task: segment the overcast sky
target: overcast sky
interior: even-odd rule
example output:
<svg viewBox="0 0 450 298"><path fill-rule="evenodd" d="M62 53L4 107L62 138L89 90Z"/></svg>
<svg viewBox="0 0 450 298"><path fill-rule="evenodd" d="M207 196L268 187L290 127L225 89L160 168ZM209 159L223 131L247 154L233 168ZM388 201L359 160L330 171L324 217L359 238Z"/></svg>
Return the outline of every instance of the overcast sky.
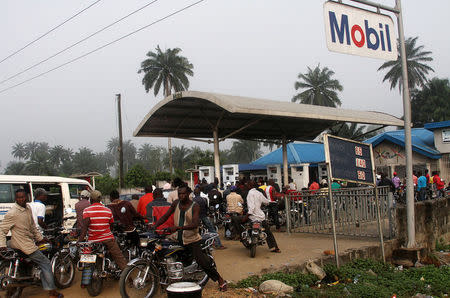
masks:
<svg viewBox="0 0 450 298"><path fill-rule="evenodd" d="M107 140L117 135L115 93L122 93L124 136L138 144L150 142L156 145L166 145L166 139L132 138L133 131L149 110L162 98L162 94L155 98L152 92L147 94L141 83L142 76L137 71L147 52L159 45L163 48L181 47L183 55L193 63L195 75L191 80L191 90L196 90L264 98L289 102L295 93L294 83L298 74L319 63L335 71L335 77L344 87L341 97L344 108L381 111L402 117L402 101L398 90L389 90L389 83L382 83L383 74L376 70L384 61L329 52L326 48L322 0L252 0L206 0L200 4L74 63L13 89L0 94L1 113L0 122L1 135L0 160L3 167L11 160L11 147L17 142L44 141L52 145L61 144L75 149L86 145L97 151L103 151ZM15 56L0 64L0 81L51 55L149 2L141 0L103 0L79 16ZM95 1L26 0L18 1L7 0L2 3L0 23L0 60ZM436 70L432 76L448 77L450 66L449 18L450 0L419 1L421 0L402 1L406 36L419 36L418 42L433 52L434 61L430 65ZM186 0L160 0L144 10L61 55L10 81L0 85L0 90L50 69L158 19L193 2ZM394 5L395 0L375 0L384 4ZM174 141L176 146L187 141Z"/></svg>

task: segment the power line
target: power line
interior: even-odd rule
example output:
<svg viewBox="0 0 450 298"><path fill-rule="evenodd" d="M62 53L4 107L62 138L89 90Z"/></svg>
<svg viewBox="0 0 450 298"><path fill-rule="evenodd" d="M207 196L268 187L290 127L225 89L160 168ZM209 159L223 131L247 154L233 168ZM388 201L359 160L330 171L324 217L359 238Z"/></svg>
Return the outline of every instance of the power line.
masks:
<svg viewBox="0 0 450 298"><path fill-rule="evenodd" d="M17 54L28 47L44 37L52 32L65 24L93 6L102 0L98 0L91 4L87 7L78 12L66 20L55 27L51 29L37 38L32 41L28 43L24 46L1 60L0 64L11 57Z"/></svg>
<svg viewBox="0 0 450 298"><path fill-rule="evenodd" d="M63 53L79 44L100 33L122 21L127 18L149 6L154 3L158 1L159 0L154 0L137 9L125 16L119 19L97 31L78 41L70 45L65 48L33 65L32 65L21 71L1 81L0 80L0 84L2 84L28 71L55 57Z"/></svg>
<svg viewBox="0 0 450 298"><path fill-rule="evenodd" d="M88 52L82 55L68 61L62 64L47 71L41 73L37 75L19 83L4 89L0 90L0 94L40 77L81 59L104 48L117 42L139 32L145 29L158 23L171 17L200 3L206 0L200 0L195 2L180 9L170 14L151 23L118 38L106 44Z"/></svg>

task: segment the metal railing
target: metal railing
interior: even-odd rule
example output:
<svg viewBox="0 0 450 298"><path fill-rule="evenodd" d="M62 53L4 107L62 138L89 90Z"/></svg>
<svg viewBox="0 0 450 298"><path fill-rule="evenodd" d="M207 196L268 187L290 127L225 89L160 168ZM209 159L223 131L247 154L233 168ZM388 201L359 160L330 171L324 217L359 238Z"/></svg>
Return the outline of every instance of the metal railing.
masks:
<svg viewBox="0 0 450 298"><path fill-rule="evenodd" d="M371 187L359 187L333 190L333 196L335 208L336 228L337 234L351 236L378 237L377 212L375 196L375 188ZM321 234L332 234L331 211L328 189L324 190L308 191L300 191L286 195L285 200L287 216L287 224L288 232L318 233ZM381 226L383 230L383 234L385 238L394 238L393 217L393 196L389 191L389 187L377 187L380 205L380 210Z"/></svg>

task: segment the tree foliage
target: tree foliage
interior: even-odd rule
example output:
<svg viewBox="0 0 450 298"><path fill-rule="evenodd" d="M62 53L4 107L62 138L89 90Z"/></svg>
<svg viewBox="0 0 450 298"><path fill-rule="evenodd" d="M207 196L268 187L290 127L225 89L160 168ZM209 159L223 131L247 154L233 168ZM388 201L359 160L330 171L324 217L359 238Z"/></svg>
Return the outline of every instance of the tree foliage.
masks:
<svg viewBox="0 0 450 298"><path fill-rule="evenodd" d="M168 48L163 52L158 44L155 52L149 51L147 54L148 59L141 62L141 67L137 73L145 73L142 82L147 93L152 88L156 97L163 85L163 95L168 97L173 91L177 92L189 89L189 81L188 76L193 76L193 66L186 57L179 55L182 50L179 48Z"/></svg>
<svg viewBox="0 0 450 298"><path fill-rule="evenodd" d="M319 105L323 106L336 107L341 105L341 101L338 95L337 91L342 91L343 87L338 80L332 78L335 72L326 67L321 68L318 64L313 70L308 66L308 71L304 74L300 73L298 76L299 81L296 81L294 86L295 90L300 90L302 91L292 98L292 102L300 101L300 103L305 104Z"/></svg>
<svg viewBox="0 0 450 298"><path fill-rule="evenodd" d="M427 81L427 76L429 72L435 72L427 63L433 61L433 57L429 56L433 53L430 51L423 51L424 45L416 46L418 37L410 37L405 40L405 45L407 65L408 82L409 88L411 90L417 87L420 87L425 85ZM378 71L383 70L389 70L383 78L383 82L388 81L390 82L390 89L394 89L397 85L401 92L402 84L402 72L400 52L400 45L398 41L398 56L397 60L384 62L378 69Z"/></svg>
<svg viewBox="0 0 450 298"><path fill-rule="evenodd" d="M411 109L412 122L415 127L422 127L425 123L445 121L450 119L450 85L448 79L433 78L420 90L415 90L412 92Z"/></svg>

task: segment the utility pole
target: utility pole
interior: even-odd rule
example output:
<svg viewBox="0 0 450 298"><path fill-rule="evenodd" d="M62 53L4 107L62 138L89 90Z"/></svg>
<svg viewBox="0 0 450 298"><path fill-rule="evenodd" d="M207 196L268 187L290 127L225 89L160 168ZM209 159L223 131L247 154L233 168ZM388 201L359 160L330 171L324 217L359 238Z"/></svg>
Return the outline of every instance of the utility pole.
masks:
<svg viewBox="0 0 450 298"><path fill-rule="evenodd" d="M403 98L404 122L405 144L406 166L406 200L407 222L407 247L411 248L416 246L415 235L415 220L414 197L414 193L412 177L412 172L413 170L411 130L411 107L408 80L407 64L404 33L403 20L401 5L401 0L395 0L395 7L392 7L366 0L349 0L351 1L360 3L374 7L376 7L378 11L381 9L389 11L393 13L397 16L398 33L399 37L400 53L402 70Z"/></svg>
<svg viewBox="0 0 450 298"><path fill-rule="evenodd" d="M124 187L124 183L123 162L123 142L122 129L121 108L121 94L116 94L117 101L118 117L119 137L119 144L118 148L119 154L119 189L123 188Z"/></svg>

